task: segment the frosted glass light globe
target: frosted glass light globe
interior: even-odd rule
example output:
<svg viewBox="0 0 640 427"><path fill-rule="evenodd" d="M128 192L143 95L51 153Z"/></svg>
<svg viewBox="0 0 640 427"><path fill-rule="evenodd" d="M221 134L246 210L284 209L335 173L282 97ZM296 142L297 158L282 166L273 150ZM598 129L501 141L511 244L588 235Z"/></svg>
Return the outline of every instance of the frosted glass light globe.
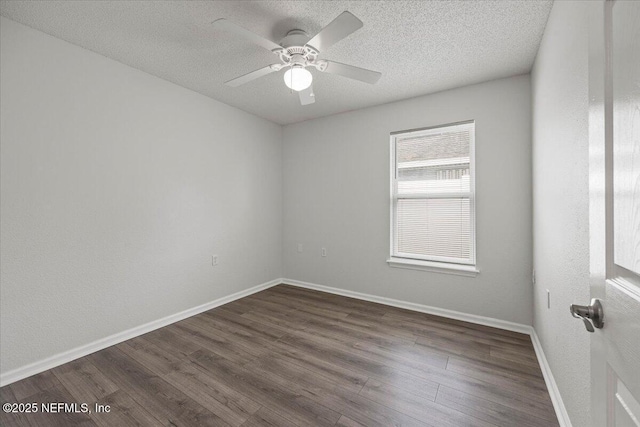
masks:
<svg viewBox="0 0 640 427"><path fill-rule="evenodd" d="M311 84L313 79L312 75L309 71L304 68L300 67L292 67L284 73L284 81L287 86L291 89L295 91L301 91L308 88Z"/></svg>

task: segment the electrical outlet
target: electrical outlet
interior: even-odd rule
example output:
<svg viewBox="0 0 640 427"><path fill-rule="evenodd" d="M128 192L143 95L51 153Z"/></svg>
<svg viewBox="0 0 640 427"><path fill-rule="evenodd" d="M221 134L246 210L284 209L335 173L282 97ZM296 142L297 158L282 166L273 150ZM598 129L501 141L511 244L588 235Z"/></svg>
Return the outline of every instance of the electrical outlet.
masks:
<svg viewBox="0 0 640 427"><path fill-rule="evenodd" d="M302 253L303 251L303 245L302 243L298 243L297 247L297 251L298 253Z"/></svg>
<svg viewBox="0 0 640 427"><path fill-rule="evenodd" d="M321 255L322 257L326 257L327 256L327 252L326 248L323 247L321 250Z"/></svg>
<svg viewBox="0 0 640 427"><path fill-rule="evenodd" d="M546 289L547 301L547 308L550 309L550 293L549 289Z"/></svg>
<svg viewBox="0 0 640 427"><path fill-rule="evenodd" d="M218 264L218 255L212 255L212 266L217 266Z"/></svg>

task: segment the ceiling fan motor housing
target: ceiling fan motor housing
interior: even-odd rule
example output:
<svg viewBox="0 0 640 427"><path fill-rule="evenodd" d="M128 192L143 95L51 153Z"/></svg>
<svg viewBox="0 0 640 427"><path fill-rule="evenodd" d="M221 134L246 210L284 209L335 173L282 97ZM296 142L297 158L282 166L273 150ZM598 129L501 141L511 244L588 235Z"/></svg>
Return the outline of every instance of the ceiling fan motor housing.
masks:
<svg viewBox="0 0 640 427"><path fill-rule="evenodd" d="M280 40L279 44L285 48L296 47L300 47L305 45L310 39L306 32L302 30L298 29L290 30L284 38Z"/></svg>
<svg viewBox="0 0 640 427"><path fill-rule="evenodd" d="M274 49L273 53L278 54L282 62L282 67L292 66L305 67L312 66L323 72L326 67L326 62L316 59L319 53L314 47L305 44L310 40L308 34L302 30L295 29L288 32L286 36L280 41L281 49Z"/></svg>

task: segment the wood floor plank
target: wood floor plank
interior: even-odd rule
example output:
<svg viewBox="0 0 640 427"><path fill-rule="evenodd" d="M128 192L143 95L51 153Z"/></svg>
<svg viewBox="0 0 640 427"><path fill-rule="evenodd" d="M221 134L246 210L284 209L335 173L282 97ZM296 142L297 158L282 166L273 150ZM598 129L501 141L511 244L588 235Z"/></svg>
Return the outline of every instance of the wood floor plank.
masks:
<svg viewBox="0 0 640 427"><path fill-rule="evenodd" d="M289 313L290 318L298 317L297 321L304 321L314 323L318 323L322 325L338 325L342 327L347 327L353 330L380 337L391 338L406 342L415 342L415 336L410 333L404 333L393 334L382 325L373 321L365 322L355 317L358 314L352 311L345 316L341 315L337 316L327 316L324 309L320 311L302 305L294 312ZM371 319L380 316L368 316L368 319Z"/></svg>
<svg viewBox="0 0 640 427"><path fill-rule="evenodd" d="M266 339L276 340L289 332L278 327L275 327L270 325L253 321L240 316L231 315L223 311L213 310L202 313L207 317L216 321L218 325L223 325L230 330L236 333L244 333L246 336L251 337L256 335Z"/></svg>
<svg viewBox="0 0 640 427"><path fill-rule="evenodd" d="M230 360L235 360L241 364L247 363L255 359L255 355L251 354L248 349L229 339L225 338L221 332L218 332L214 329L201 326L191 322L182 322L178 327L183 333L185 338L191 340L201 348L210 350L221 356L228 358Z"/></svg>
<svg viewBox="0 0 640 427"><path fill-rule="evenodd" d="M362 313L367 313L371 315L376 314L381 316L385 314L389 306L384 305L324 292L287 285L284 285L269 289L271 292L283 294L292 297L297 297L307 301L312 301L323 305L327 304L331 308L344 309L350 312L355 311Z"/></svg>
<svg viewBox="0 0 640 427"><path fill-rule="evenodd" d="M527 363L521 363L517 361L508 360L495 357L490 354L487 356L486 354L480 355L476 353L469 353L465 354L450 354L449 360L453 359L467 361L470 363L475 363L479 366L484 366L507 370L515 373L516 374L524 374L524 375L537 377L539 380L544 381L542 372L539 366L533 366ZM429 350L434 350L431 346Z"/></svg>
<svg viewBox="0 0 640 427"><path fill-rule="evenodd" d="M483 325L466 322L459 320L446 318L426 313L415 312L398 308L390 307L386 312L385 317L394 317L412 322L428 324L435 324L450 325L484 332L490 335L510 337L525 342L530 342L530 337L524 334Z"/></svg>
<svg viewBox="0 0 640 427"><path fill-rule="evenodd" d="M383 375L388 372L391 376L395 373L392 367L386 364L387 360L380 361L380 358L368 358L368 353L350 347L341 343L337 343L329 339L302 331L297 331L283 338L279 341L307 353L315 354L319 357L345 369L351 369L369 376L374 375Z"/></svg>
<svg viewBox="0 0 640 427"><path fill-rule="evenodd" d="M413 366L427 365L445 368L450 357L445 353L440 351L435 351L431 348L423 346L401 346L385 347L364 342L357 342L353 344L354 348L362 350L372 354L376 354L393 360L399 363L407 363Z"/></svg>
<svg viewBox="0 0 640 427"><path fill-rule="evenodd" d="M237 300L218 307L215 309L227 311L234 314L239 316L243 314L248 311L249 311L243 303L244 299L240 299L242 300Z"/></svg>
<svg viewBox="0 0 640 427"><path fill-rule="evenodd" d="M540 367L535 357L535 355L527 352L523 352L511 351L508 349L497 347L492 346L490 349L490 354L492 357L515 362L527 365L536 368Z"/></svg>
<svg viewBox="0 0 640 427"><path fill-rule="evenodd" d="M338 327L347 331L352 331L367 335L373 338L382 338L389 340L393 343L405 343L410 344L415 343L417 337L412 333L401 333L386 327L383 324L371 322L363 324L355 319L356 313L351 313L344 318L337 320L329 320L321 316L313 315L306 315L309 319L308 323L311 325L320 325L324 326L328 325Z"/></svg>
<svg viewBox="0 0 640 427"><path fill-rule="evenodd" d="M440 350L444 349L444 351L455 355L464 355L477 354L485 357L491 355L491 345L481 343L471 340L465 340L458 337L432 334L434 335L427 336L419 336L416 340L416 345L433 348L435 350Z"/></svg>
<svg viewBox="0 0 640 427"><path fill-rule="evenodd" d="M184 333L178 326L181 322L179 322L143 335L141 337L155 345L163 349L167 352L179 358L186 356L196 351L201 349L201 347L189 339L185 338Z"/></svg>
<svg viewBox="0 0 640 427"><path fill-rule="evenodd" d="M420 420L413 418L408 415L372 401L364 397L357 394L345 393L338 389L338 391L329 391L320 389L312 392L307 390L302 391L307 395L315 399L322 404L342 413L347 413L353 419L360 423L369 427L397 426L414 427L422 427L431 425L427 419Z"/></svg>
<svg viewBox="0 0 640 427"><path fill-rule="evenodd" d="M216 380L199 369L190 362L184 362L171 372L163 377L166 381L221 418L231 425L240 426L256 412L262 406L258 403L236 391L232 388Z"/></svg>
<svg viewBox="0 0 640 427"><path fill-rule="evenodd" d="M294 319L285 313L278 316L271 313L267 313L260 311L251 310L243 313L241 316L250 320L270 325L274 327L279 327L288 332L292 329L297 330L302 330L306 328L306 322L301 320L297 315Z"/></svg>
<svg viewBox="0 0 640 427"><path fill-rule="evenodd" d="M347 325L338 323L333 321L320 321L313 319L309 319L306 324L304 331L311 332L349 345L358 342L364 342L388 348L396 348L400 346L410 347L414 345L414 340L409 340L401 337L383 336L370 332L362 331L352 328Z"/></svg>
<svg viewBox="0 0 640 427"><path fill-rule="evenodd" d="M547 389L543 378L535 373L517 371L506 366L470 359L459 357L450 357L446 369L456 372L492 383L502 385L506 382L512 382L523 385L532 389L540 391L543 395L547 396Z"/></svg>
<svg viewBox="0 0 640 427"><path fill-rule="evenodd" d="M528 413L520 411L456 390L441 385L437 395L436 402L452 408L476 418L481 419L501 427L510 427L515 425L525 427L551 427L558 424L556 420L539 418Z"/></svg>
<svg viewBox="0 0 640 427"><path fill-rule="evenodd" d="M225 351L231 354L238 353L242 355L249 355L249 359L265 355L269 350L269 344L275 341L274 339L255 332L239 331L234 327L229 325L207 316L198 316L187 319L181 323L180 327L184 330L186 328L192 332L196 331L210 338L218 346L221 341L224 345L220 347L211 347L211 343L209 343L207 348L215 352L219 349L221 352ZM239 363L245 363L244 356L239 358L229 358Z"/></svg>
<svg viewBox="0 0 640 427"><path fill-rule="evenodd" d="M17 402L17 399L14 394L11 388L12 387L7 386L5 387L0 388L0 400L2 403L11 402Z"/></svg>
<svg viewBox="0 0 640 427"><path fill-rule="evenodd" d="M463 413L454 409L435 402L437 387L433 392L433 398L428 399L414 394L401 387L397 387L378 381L374 379L370 379L360 392L360 395L369 399L413 417L422 420L435 427L446 426L454 427L461 426L470 426L493 427L493 424Z"/></svg>
<svg viewBox="0 0 640 427"><path fill-rule="evenodd" d="M351 310L340 307L333 307L329 304L321 304L315 301L307 301L302 298L278 295L272 295L264 297L264 301L286 308L295 307L295 311L298 312L307 313L326 317L328 319L342 319L347 317L351 312Z"/></svg>
<svg viewBox="0 0 640 427"><path fill-rule="evenodd" d="M50 388L61 386L61 383L51 370L49 370L14 383L9 386L15 397L19 401L43 391L44 391Z"/></svg>
<svg viewBox="0 0 640 427"><path fill-rule="evenodd" d="M215 333L234 342L237 339L247 339L251 340L257 338L261 340L274 341L285 334L276 332L275 336L270 334L266 334L253 328L249 328L236 322L231 322L218 316L207 315L203 313L202 315L189 318L180 322L180 326L190 325L199 327L207 332ZM264 329L268 329L269 325L261 325ZM253 322L238 316L242 320L249 322Z"/></svg>
<svg viewBox="0 0 640 427"><path fill-rule="evenodd" d="M343 415L338 421L339 422L335 425L338 427L366 427L365 425L353 420L352 419L348 417Z"/></svg>
<svg viewBox="0 0 640 427"><path fill-rule="evenodd" d="M311 353L301 351L283 342L279 341L273 344L273 353L268 357L276 357L282 359L300 366L316 375L320 375L329 379L338 385L346 389L357 392L364 386L369 377L366 375L350 369L340 366L318 357Z"/></svg>
<svg viewBox="0 0 640 427"><path fill-rule="evenodd" d="M93 403L110 394L118 390L117 386L105 376L91 363L86 358L82 358L52 369L53 373L75 399L80 402Z"/></svg>
<svg viewBox="0 0 640 427"><path fill-rule="evenodd" d="M416 334L411 330L403 325L400 325L398 321L394 322L389 322L386 317L374 315L376 316L367 315L366 313L352 312L343 320L351 325L358 325L362 327L369 328L379 331L384 334L395 336L399 336L407 338L415 342Z"/></svg>
<svg viewBox="0 0 640 427"><path fill-rule="evenodd" d="M366 333L372 336L391 338L408 342L415 342L415 337L411 334L401 334L397 337L387 334L381 333L377 333L376 328L368 325L362 325L355 321L348 319L349 315L347 311L335 310L331 308L318 308L304 303L300 301L295 301L298 310L286 312L286 320L298 324L306 324L312 322L326 326L334 326L338 325L344 327L350 326L354 330ZM272 297L271 300L278 298L280 306L285 307L285 302L287 297ZM271 313L280 316L280 312Z"/></svg>
<svg viewBox="0 0 640 427"><path fill-rule="evenodd" d="M321 337L303 336L304 332L296 332L280 340L310 352L322 355L323 358L341 366L365 373L374 378L389 383L394 382L403 377L414 377L446 385L456 389L480 396L517 409L553 416L554 412L543 397L538 397L525 388L518 388L508 383L504 383L510 388L493 384L435 367L425 367L415 368L395 361L377 357L375 361L369 354L356 353L354 349L348 348L338 343L332 342Z"/></svg>
<svg viewBox="0 0 640 427"><path fill-rule="evenodd" d="M247 420L241 427L297 427L297 425L287 419L280 416L274 412L264 407L262 407Z"/></svg>
<svg viewBox="0 0 640 427"><path fill-rule="evenodd" d="M85 427L96 426L96 424L84 410L80 405L87 402L78 401L70 395L68 391L61 385L48 388L26 398L21 402L37 402L40 406L40 410L36 413L31 413L26 416L31 426L36 427L63 427L80 426ZM42 404L51 404L64 403L72 405L67 409L58 410L61 408L51 411L43 409Z"/></svg>
<svg viewBox="0 0 640 427"><path fill-rule="evenodd" d="M485 332L472 329L466 329L458 327L452 328L450 327L444 328L440 325L420 325L420 331L414 329L414 333L419 336L428 337L433 337L433 336L450 338L459 341L471 341L495 347L503 347L513 351L526 353L533 348L531 343L516 339L499 335L495 335L491 336Z"/></svg>
<svg viewBox="0 0 640 427"><path fill-rule="evenodd" d="M29 419L28 417L32 414L27 414L19 412L8 412L0 411L0 426L11 427L30 427Z"/></svg>
<svg viewBox="0 0 640 427"><path fill-rule="evenodd" d="M239 426L252 414L259 409L260 405L237 392L231 388L217 382L199 370L186 359L180 359L139 337L120 344L116 347L119 349L192 399L231 425Z"/></svg>
<svg viewBox="0 0 640 427"><path fill-rule="evenodd" d="M256 297L255 299L243 304L247 306L244 314L251 312L252 313L257 313L290 322L292 324L300 325L301 323L299 305L294 307L289 305L290 302L284 301L273 301L267 297ZM347 317L344 313L337 316L340 318ZM261 294L253 294L255 296Z"/></svg>
<svg viewBox="0 0 640 427"><path fill-rule="evenodd" d="M302 367L280 360L271 359L260 361L247 365L247 369L254 370L271 382L279 384L285 388L294 390L342 414L348 413L352 418L371 426L393 425L418 426L431 425L414 418L402 412L398 411L337 386L327 379L311 375Z"/></svg>
<svg viewBox="0 0 640 427"><path fill-rule="evenodd" d="M126 426L146 426L161 425L161 421L156 418L149 412L126 393L122 389L104 397L96 403L109 406L109 412L103 412L99 413L93 412L90 416L93 421L100 427Z"/></svg>
<svg viewBox="0 0 640 427"><path fill-rule="evenodd" d="M412 332L413 334L421 336L428 336L434 333L455 333L464 335L466 339L472 339L492 345L524 346L529 348L533 348L530 340L526 340L519 336L515 337L510 335L497 334L492 331L470 328L466 324L443 322L433 318L411 318L404 316L395 316L391 313L387 313L382 319L378 319L379 322L393 329L404 329Z"/></svg>
<svg viewBox="0 0 640 427"><path fill-rule="evenodd" d="M235 364L226 359L206 350L200 350L189 357L208 374L225 384L237 390L244 395L269 408L281 416L301 426L315 425L322 426L333 426L339 418L340 414L291 389L283 387L268 380L263 376Z"/></svg>
<svg viewBox="0 0 640 427"><path fill-rule="evenodd" d="M151 371L158 375L168 374L173 371L181 364L183 359L174 355L159 347L142 337L138 337L116 345L116 347L124 353Z"/></svg>
<svg viewBox="0 0 640 427"><path fill-rule="evenodd" d="M116 347L111 347L89 356L94 364L115 383L122 389L125 389L132 398L164 424L184 425L221 426L228 426L229 424L150 371L128 356Z"/></svg>
<svg viewBox="0 0 640 427"><path fill-rule="evenodd" d="M338 320L345 319L352 311L345 309L340 310L332 309L330 305L326 305L308 304L301 300L293 301L297 306L296 314L312 315L319 316L329 319Z"/></svg>
<svg viewBox="0 0 640 427"><path fill-rule="evenodd" d="M111 405L111 412L84 414L0 414L1 426L59 425L146 426L318 426L368 427L373 426L558 426L557 419L529 336L308 289L279 285L170 325L0 389L2 401L54 401Z"/></svg>
<svg viewBox="0 0 640 427"><path fill-rule="evenodd" d="M465 351L464 346L454 344L446 347L446 343L437 339L431 341L420 338L418 338L415 345L415 351L427 351L460 359L475 360L487 364L507 368L514 371L538 376L542 380L542 373L539 367L527 361L523 363L517 360L509 360L492 356L492 346L489 346L488 352L485 344L480 344L481 347L474 350L473 345L469 345ZM527 351L534 352L533 348L528 349L523 349L518 351Z"/></svg>
<svg viewBox="0 0 640 427"><path fill-rule="evenodd" d="M311 299L317 303L322 305L329 309L339 307L339 309L349 313L358 313L365 314L372 316L382 317L386 312L386 306L379 304L364 301L353 298L350 298L321 292L302 289L298 288L299 291L304 291L300 293L300 299L305 300Z"/></svg>
<svg viewBox="0 0 640 427"><path fill-rule="evenodd" d="M430 318L426 321L417 319L411 320L406 317L397 317L384 315L380 322L393 329L405 329L417 336L429 338L442 337L463 342L472 341L495 347L503 347L509 350L530 354L534 354L533 347L530 339L524 340L519 337L507 336L498 334L490 333L486 331L469 328L462 325L445 322L439 322Z"/></svg>
<svg viewBox="0 0 640 427"><path fill-rule="evenodd" d="M19 412L8 412L4 411L0 411L0 425L5 426L28 427L29 423L26 414ZM5 403L9 403L14 404L18 402L9 385L4 387L0 388L0 404L4 405Z"/></svg>
<svg viewBox="0 0 640 427"><path fill-rule="evenodd" d="M329 388L340 387L346 391L356 394L361 390L363 385L356 390L343 387L339 381L335 381L335 377L320 375L314 375L314 372L309 370L303 365L285 358L261 358L245 366L244 368L256 370L266 373L270 376L273 374L279 375L288 381L297 382L297 386L302 385L312 387L330 384ZM286 382L284 383L288 388L290 383ZM433 385L436 391L438 385ZM278 377L277 381L282 380ZM432 396L435 397L435 391Z"/></svg>
<svg viewBox="0 0 640 427"><path fill-rule="evenodd" d="M362 343L349 343L336 340L329 336L325 336L313 330L292 332L289 336L285 337L279 341L313 352L323 352L323 356L337 364L342 364L351 368L366 372L372 375L380 375L387 373L392 376L399 371L411 374L423 371L429 372L433 368L446 375L446 372L440 363L431 364L428 358L417 362L407 359L398 357L392 352L382 352L375 346L368 346Z"/></svg>
<svg viewBox="0 0 640 427"><path fill-rule="evenodd" d="M245 312L252 311L259 311L267 313L285 313L295 311L298 309L290 301L280 302L274 302L269 299L269 294L265 292L261 292L244 298L240 300L237 300L224 306L225 307L230 306L236 309L241 309Z"/></svg>

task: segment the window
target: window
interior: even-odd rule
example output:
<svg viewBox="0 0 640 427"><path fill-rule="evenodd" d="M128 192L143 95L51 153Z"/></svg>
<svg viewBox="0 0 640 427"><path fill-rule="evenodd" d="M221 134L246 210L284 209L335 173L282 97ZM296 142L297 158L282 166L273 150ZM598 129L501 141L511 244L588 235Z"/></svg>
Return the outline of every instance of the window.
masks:
<svg viewBox="0 0 640 427"><path fill-rule="evenodd" d="M391 188L391 258L388 262L393 266L425 267L424 269L444 269L475 273L475 210L474 183L474 151L475 125L472 121L432 128L394 133L391 137Z"/></svg>

